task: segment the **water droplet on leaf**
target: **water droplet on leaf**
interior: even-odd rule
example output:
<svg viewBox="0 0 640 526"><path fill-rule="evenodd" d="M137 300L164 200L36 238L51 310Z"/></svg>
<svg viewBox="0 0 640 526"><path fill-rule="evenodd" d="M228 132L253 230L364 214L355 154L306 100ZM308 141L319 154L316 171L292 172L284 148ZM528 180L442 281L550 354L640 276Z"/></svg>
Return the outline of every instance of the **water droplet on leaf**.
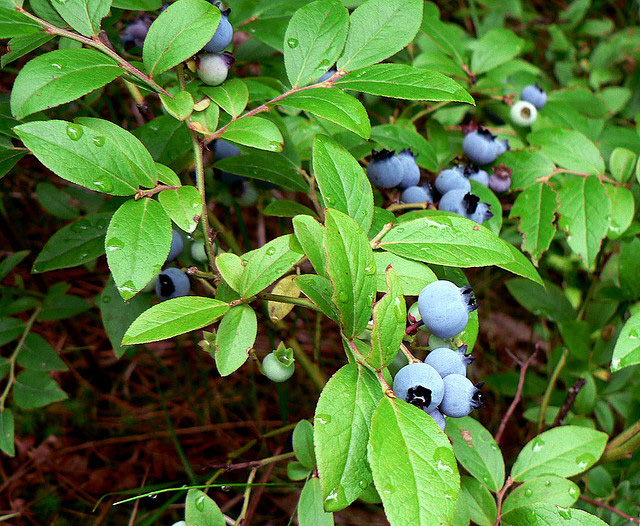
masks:
<svg viewBox="0 0 640 526"><path fill-rule="evenodd" d="M287 44L289 48L295 48L298 46L299 42L297 39L293 38L289 38L287 41Z"/></svg>
<svg viewBox="0 0 640 526"><path fill-rule="evenodd" d="M84 132L83 127L80 125L73 123L69 123L67 126L67 134L71 139L75 141L79 140L82 136Z"/></svg>

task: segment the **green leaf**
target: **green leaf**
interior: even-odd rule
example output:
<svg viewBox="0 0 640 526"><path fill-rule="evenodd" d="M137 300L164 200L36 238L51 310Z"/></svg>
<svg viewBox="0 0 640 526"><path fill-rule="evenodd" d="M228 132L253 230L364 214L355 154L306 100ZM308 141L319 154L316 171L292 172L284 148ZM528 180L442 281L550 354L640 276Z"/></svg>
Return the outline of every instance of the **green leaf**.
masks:
<svg viewBox="0 0 640 526"><path fill-rule="evenodd" d="M185 521L187 526L225 526L224 516L215 501L199 489L190 489L187 494L185 506Z"/></svg>
<svg viewBox="0 0 640 526"><path fill-rule="evenodd" d="M312 156L313 170L326 206L340 211L350 216L361 226L364 231L368 232L372 222L373 214L373 192L369 181L362 168L353 156L342 146L333 139L323 135L319 135L314 139Z"/></svg>
<svg viewBox="0 0 640 526"><path fill-rule="evenodd" d="M102 142L99 135L82 125L58 120L37 121L16 126L14 130L26 146L38 159L41 163L62 178L95 191L115 195L133 195L138 187L138 182L131 168L130 162L119 146L109 141Z"/></svg>
<svg viewBox="0 0 640 526"><path fill-rule="evenodd" d="M249 96L249 91L245 82L238 78L233 78L226 81L222 85L214 87L204 87L200 90L206 95L222 109L233 117L238 117L244 110L248 102Z"/></svg>
<svg viewBox="0 0 640 526"><path fill-rule="evenodd" d="M544 316L558 322L565 322L574 320L577 317L574 309L562 290L551 282L545 281L543 286L525 279L516 278L509 280L505 283L511 295L526 309L537 316Z"/></svg>
<svg viewBox="0 0 640 526"><path fill-rule="evenodd" d="M482 424L470 417L462 418L446 418L446 431L452 442L455 455L460 464L474 477L487 486L491 491L496 492L502 488L505 480L505 466L501 451L490 432Z"/></svg>
<svg viewBox="0 0 640 526"><path fill-rule="evenodd" d="M251 257L246 265L239 284L239 291L243 298L250 298L265 289L290 270L304 255L302 250L294 235L288 234L274 239L252 253Z"/></svg>
<svg viewBox="0 0 640 526"><path fill-rule="evenodd" d="M537 503L520 507L502 516L502 523L506 526L562 526L568 523L575 524L582 526L607 526L607 523L597 517L582 510L571 508L567 508L545 503Z"/></svg>
<svg viewBox="0 0 640 526"><path fill-rule="evenodd" d="M580 488L573 482L563 478L555 476L545 476L530 480L519 486L510 492L507 497L502 506L502 513L505 514L514 509L531 504L533 501L537 504L542 503L552 504L564 507L571 507L577 500L580 495Z"/></svg>
<svg viewBox="0 0 640 526"><path fill-rule="evenodd" d="M418 32L422 20L423 0L398 0L391 2L384 0L369 0L360 6L350 15L349 24L349 30L345 44L344 51L337 63L338 70L350 71L375 64L395 54L409 44Z"/></svg>
<svg viewBox="0 0 640 526"><path fill-rule="evenodd" d="M537 183L539 178L548 176L557 168L552 160L540 151L517 150L519 151L506 151L500 158L503 163L512 170L512 190L519 189L524 189Z"/></svg>
<svg viewBox="0 0 640 526"><path fill-rule="evenodd" d="M53 38L54 38L54 35L43 33L34 33L36 34L15 37L10 40L8 45L9 49L8 53L3 54L0 60L0 67L3 68L8 64L38 48Z"/></svg>
<svg viewBox="0 0 640 526"><path fill-rule="evenodd" d="M253 151L249 154L245 154L226 158L216 162L215 167L227 172L248 177L271 182L277 185L291 190L305 192L309 191L309 185L300 173L298 168L289 158L282 154Z"/></svg>
<svg viewBox="0 0 640 526"><path fill-rule="evenodd" d="M11 94L11 111L16 118L21 119L31 114L75 100L107 84L121 75L123 71L113 59L93 49L80 48L55 50L36 57L27 63L20 71L15 81Z"/></svg>
<svg viewBox="0 0 640 526"><path fill-rule="evenodd" d="M229 305L216 299L194 296L185 296L167 300L155 305L140 315L127 330L122 341L122 345L130 345L163 340L207 326L214 322L229 310Z"/></svg>
<svg viewBox="0 0 640 526"><path fill-rule="evenodd" d="M96 35L99 33L102 19L109 14L111 4L111 0L66 0L63 2L56 1L52 2L53 6L63 19L73 28L83 35L88 37Z"/></svg>
<svg viewBox="0 0 640 526"><path fill-rule="evenodd" d="M629 318L625 323L619 335L614 348L611 364L611 371L614 372L629 366L640 363L640 313L636 313Z"/></svg>
<svg viewBox="0 0 640 526"><path fill-rule="evenodd" d="M376 266L377 289L379 293L387 291L386 272L387 266L392 266L399 279L402 290L405 295L410 295L417 296L427 284L437 280L436 276L428 266L420 262L407 259L385 251L377 251L373 253Z"/></svg>
<svg viewBox="0 0 640 526"><path fill-rule="evenodd" d="M0 147L0 179L9 172L26 153L23 151Z"/></svg>
<svg viewBox="0 0 640 526"><path fill-rule="evenodd" d="M67 395L62 391L56 382L51 378L47 372L26 370L17 375L13 389L13 399L16 405L24 409L32 409L44 406L54 402L66 399Z"/></svg>
<svg viewBox="0 0 640 526"><path fill-rule="evenodd" d="M181 182L179 178L175 172L170 168L158 162L154 162L156 168L158 180L162 183L171 186L181 186Z"/></svg>
<svg viewBox="0 0 640 526"><path fill-rule="evenodd" d="M193 153L190 134L186 123L179 121L168 115L163 115L134 130L134 135L139 138L152 155L154 161L164 164L174 170L180 171L188 165L193 165Z"/></svg>
<svg viewBox="0 0 640 526"><path fill-rule="evenodd" d="M163 207L165 211L176 225L186 232L192 233L196 228L202 212L202 204L200 195L197 189L193 186L181 186L178 190L171 189L162 191L158 196L158 200Z"/></svg>
<svg viewBox="0 0 640 526"><path fill-rule="evenodd" d="M255 312L248 304L240 304L228 310L221 321L216 335L215 354L216 365L221 376L226 376L234 372L245 363L254 344L257 334L257 321Z"/></svg>
<svg viewBox="0 0 640 526"><path fill-rule="evenodd" d="M371 128L366 109L356 98L337 89L319 87L294 93L279 101L280 105L287 106L303 110L332 122L353 132L365 139L369 139Z"/></svg>
<svg viewBox="0 0 640 526"><path fill-rule="evenodd" d="M306 5L297 10L291 18L285 34L284 56L285 66L288 78L293 87L303 86L315 81L333 65L342 52L347 35L349 20L348 10L337 0L317 0Z"/></svg>
<svg viewBox="0 0 640 526"><path fill-rule="evenodd" d="M240 292L241 288L241 280L244 269L244 265L240 257L230 252L220 254L216 258L216 265L221 275L227 284L235 291Z"/></svg>
<svg viewBox="0 0 640 526"><path fill-rule="evenodd" d="M296 216L292 221L296 238L302 247L305 254L309 259L318 275L322 276L326 276L326 255L323 248L324 232L324 227L315 219L308 216Z"/></svg>
<svg viewBox="0 0 640 526"><path fill-rule="evenodd" d="M137 201L128 199L114 214L108 227L105 243L108 264L122 298L128 300L145 287L160 271L169 253L171 241L171 221L161 205L152 199L143 198Z"/></svg>
<svg viewBox="0 0 640 526"><path fill-rule="evenodd" d="M226 140L258 149L276 152L282 151L284 147L284 140L280 131L274 123L265 118L254 116L249 116L230 122L220 137Z"/></svg>
<svg viewBox="0 0 640 526"><path fill-rule="evenodd" d="M151 294L139 294L127 301L123 300L118 292L112 277L110 277L105 286L99 298L99 305L102 317L102 321L117 358L121 358L126 349L121 343L127 330L138 317L150 307L151 298Z"/></svg>
<svg viewBox="0 0 640 526"><path fill-rule="evenodd" d="M0 281L4 280L4 279L13 269L19 265L30 252L29 250L24 250L19 252L18 252L5 256L0 263Z"/></svg>
<svg viewBox="0 0 640 526"><path fill-rule="evenodd" d="M611 203L611 221L609 225L609 230L606 236L610 239L617 239L624 234L631 224L635 213L635 203L633 195L631 191L623 186L615 186L608 183L605 187Z"/></svg>
<svg viewBox="0 0 640 526"><path fill-rule="evenodd" d="M316 463L313 438L314 429L311 423L307 420L303 420L299 421L294 430L292 438L293 448L297 458L303 466L311 470L316 469Z"/></svg>
<svg viewBox="0 0 640 526"><path fill-rule="evenodd" d="M388 286L388 292L376 304L373 310L373 329L371 335L371 350L365 361L375 369L379 370L388 365L393 361L397 354L405 334L406 321L406 305L400 280L392 266L387 266L386 271L386 279Z"/></svg>
<svg viewBox="0 0 640 526"><path fill-rule="evenodd" d="M485 266L513 262L513 256L508 244L485 227L458 215L429 211L425 211L419 218L407 221L393 227L380 241L378 247L400 256L424 262L450 266L469 267Z"/></svg>
<svg viewBox="0 0 640 526"><path fill-rule="evenodd" d="M514 481L522 482L546 475L557 475L563 477L570 477L586 470L596 463L602 454L608 439L605 433L584 427L574 426L562 426L548 430L526 444L520 452L511 470L511 476Z"/></svg>
<svg viewBox="0 0 640 526"><path fill-rule="evenodd" d="M36 193L37 199L41 206L49 213L61 219L70 220L75 220L81 215L77 207L72 201L72 197L65 189L61 189L48 182L41 182L36 185Z"/></svg>
<svg viewBox="0 0 640 526"><path fill-rule="evenodd" d="M42 30L41 25L37 22L32 20L25 15L18 12L14 9L3 5L0 9L0 39L29 36L39 34Z"/></svg>
<svg viewBox="0 0 640 526"><path fill-rule="evenodd" d="M397 124L386 124L373 127L371 131L372 139L386 149L400 151L406 148L410 148L414 154L418 154L416 160L417 164L431 171L437 171L439 166L436 153L433 147L425 138L412 128L404 128Z"/></svg>
<svg viewBox="0 0 640 526"><path fill-rule="evenodd" d="M105 253L104 239L107 231L106 229L111 216L109 212L85 216L67 225L53 235L45 245L35 261L33 267L32 272L46 272L52 270L77 266L94 260Z"/></svg>
<svg viewBox="0 0 640 526"><path fill-rule="evenodd" d="M314 441L319 474L322 485L325 510L336 511L344 508L354 501L373 480L367 461L367 446L373 413L383 394L379 381L371 371L360 365L349 364L344 366L328 380L319 398L314 417Z"/></svg>
<svg viewBox="0 0 640 526"><path fill-rule="evenodd" d="M509 243L507 245L511 252L514 259L513 262L497 264L497 266L515 274L529 279L541 285L544 283L533 264L522 254L519 249Z"/></svg>
<svg viewBox="0 0 640 526"><path fill-rule="evenodd" d="M0 318L0 346L5 345L18 338L24 333L24 323L18 319L8 318Z"/></svg>
<svg viewBox="0 0 640 526"><path fill-rule="evenodd" d="M166 71L200 51L212 38L220 21L220 10L205 0L178 0L172 4L160 14L150 27L143 48L143 62L150 76L154 77Z"/></svg>
<svg viewBox="0 0 640 526"><path fill-rule="evenodd" d="M218 105L211 102L203 111L194 111L191 115L191 124L196 131L205 135L205 136L213 134L216 130L218 126L220 114L220 109Z"/></svg>
<svg viewBox="0 0 640 526"><path fill-rule="evenodd" d="M65 371L68 369L65 363L59 356L57 351L45 340L40 335L33 333L29 333L25 339L24 345L18 355L17 363L26 369L34 371Z"/></svg>
<svg viewBox="0 0 640 526"><path fill-rule="evenodd" d="M604 186L595 175L587 178L573 177L565 182L557 194L560 205L558 212L559 216L559 227L567 233L567 242L573 251L579 255L589 269L594 269L596 256L600 250L602 240L606 235L609 229L611 209L611 202Z"/></svg>
<svg viewBox="0 0 640 526"><path fill-rule="evenodd" d="M549 186L543 183L539 183L526 188L515 200L509 218L520 217L518 229L523 235L522 249L530 253L533 261L537 264L543 253L547 251L556 232L555 219L555 213L558 207L555 191Z"/></svg>
<svg viewBox="0 0 640 526"><path fill-rule="evenodd" d="M442 73L427 70L403 64L384 63L370 66L353 71L334 83L338 87L368 93L375 95L410 100L431 101L451 101L475 104L470 94L458 83Z"/></svg>
<svg viewBox="0 0 640 526"><path fill-rule="evenodd" d="M541 147L541 152L555 162L559 167L574 171L583 172L594 175L602 174L605 170L604 161L598 149L586 136L579 132L562 128L545 128L527 135L530 143Z"/></svg>
<svg viewBox="0 0 640 526"><path fill-rule="evenodd" d="M420 409L396 398L391 399L384 397L377 407L373 417L368 448L368 456L376 488L382 500L386 516L392 526L451 524L460 485L460 480L454 456L447 438L432 418Z"/></svg>
<svg viewBox="0 0 640 526"><path fill-rule="evenodd" d="M298 520L299 526L334 526L333 513L324 512L323 499L323 494L320 481L316 478L310 478L305 484L301 493L297 509Z"/></svg>
<svg viewBox="0 0 640 526"><path fill-rule="evenodd" d="M11 457L15 456L15 446L14 441L15 437L14 420L12 412L10 409L4 408L0 413L0 450Z"/></svg>
<svg viewBox="0 0 640 526"><path fill-rule="evenodd" d="M473 73L478 74L488 71L508 61L520 53L524 45L525 41L516 35L513 31L503 28L497 28L488 32L474 44L473 51L471 57L470 68Z"/></svg>
<svg viewBox="0 0 640 526"><path fill-rule="evenodd" d="M266 206L263 211L264 215L276 217L288 217L292 218L298 215L307 215L317 219L318 217L314 211L298 202L285 199L281 199L279 200L273 201Z"/></svg>
<svg viewBox="0 0 640 526"><path fill-rule="evenodd" d="M619 147L614 149L610 156L609 165L611 174L616 181L623 183L628 183L633 176L634 167L636 166L637 157L636 153L626 148Z"/></svg>
<svg viewBox="0 0 640 526"><path fill-rule="evenodd" d="M184 121L191 115L194 110L194 100L192 94L186 91L180 91L173 96L167 96L169 95L160 94L160 99L165 110L172 116L178 120Z"/></svg>
<svg viewBox="0 0 640 526"><path fill-rule="evenodd" d="M428 2L425 6L425 10L421 28L422 32L428 37L433 40L443 53L453 58L457 64L461 64L465 61L463 57L464 51L464 46L460 38L459 27L453 24L443 23L440 19L440 14L438 9L434 3Z"/></svg>
<svg viewBox="0 0 640 526"><path fill-rule="evenodd" d="M371 309L376 290L375 265L373 254L365 233L353 219L342 212L332 209L327 209L324 245L327 258L327 271L332 283L333 289L332 300L338 309L343 333L346 338L351 338L361 333L366 327L371 315Z"/></svg>
<svg viewBox="0 0 640 526"><path fill-rule="evenodd" d="M495 499L484 484L471 477L466 476L462 478L461 489L465 495L465 499L468 504L468 508L470 512L470 519L479 526L493 526L497 517L497 507Z"/></svg>
<svg viewBox="0 0 640 526"><path fill-rule="evenodd" d="M638 279L640 272L640 239L634 236L633 238L625 240L620 243L620 248L618 260L618 281L625 297L631 300L636 300L640 295L640 283Z"/></svg>
<svg viewBox="0 0 640 526"><path fill-rule="evenodd" d="M303 274L295 278L296 283L300 289L311 301L317 305L326 316L338 323L339 323L339 314L334 304L330 300L332 292L332 287L331 282L327 278L313 274Z"/></svg>

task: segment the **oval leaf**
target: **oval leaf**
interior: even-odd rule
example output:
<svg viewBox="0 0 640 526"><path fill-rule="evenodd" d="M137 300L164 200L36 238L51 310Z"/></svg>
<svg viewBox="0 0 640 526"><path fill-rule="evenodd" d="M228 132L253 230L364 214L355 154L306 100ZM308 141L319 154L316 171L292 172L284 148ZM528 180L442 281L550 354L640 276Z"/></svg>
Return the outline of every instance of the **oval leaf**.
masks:
<svg viewBox="0 0 640 526"><path fill-rule="evenodd" d="M257 321L255 312L249 305L241 304L234 307L227 312L220 323L216 336L215 351L215 359L218 370L222 376L226 376L234 372L245 363L254 344L257 334Z"/></svg>
<svg viewBox="0 0 640 526"><path fill-rule="evenodd" d="M220 136L226 140L258 149L276 152L282 151L284 147L284 140L280 131L274 123L267 119L255 116L250 116L230 122Z"/></svg>
<svg viewBox="0 0 640 526"><path fill-rule="evenodd" d="M193 232L197 226L202 210L202 206L200 194L196 188L192 186L184 186L177 189L164 190L158 195L158 199L173 222L179 227L186 232Z"/></svg>

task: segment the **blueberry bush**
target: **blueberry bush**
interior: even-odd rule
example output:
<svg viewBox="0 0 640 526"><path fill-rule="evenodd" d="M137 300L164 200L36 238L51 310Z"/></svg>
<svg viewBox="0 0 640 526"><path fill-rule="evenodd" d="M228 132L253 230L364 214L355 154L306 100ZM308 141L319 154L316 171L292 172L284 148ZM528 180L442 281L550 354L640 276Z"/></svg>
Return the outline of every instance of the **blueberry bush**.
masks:
<svg viewBox="0 0 640 526"><path fill-rule="evenodd" d="M553 4L484 0L456 3L404 0L174 0L0 0L0 37L6 44L0 100L0 209L6 241L0 249L0 448L2 454L0 519L29 524L298 524L305 526L344 524L527 526L640 524L640 162L640 30L638 2L576 0ZM102 451L102 445L128 443L125 428L163 414L169 430L156 441L156 430L131 438L157 452L119 473L124 448ZM110 403L122 395L128 404L108 428L97 425L106 405L94 399L98 392ZM222 434L209 449L210 436L177 428L182 418ZM79 451L97 452L57 466L54 460ZM223 435L242 424L244 435Z"/></svg>

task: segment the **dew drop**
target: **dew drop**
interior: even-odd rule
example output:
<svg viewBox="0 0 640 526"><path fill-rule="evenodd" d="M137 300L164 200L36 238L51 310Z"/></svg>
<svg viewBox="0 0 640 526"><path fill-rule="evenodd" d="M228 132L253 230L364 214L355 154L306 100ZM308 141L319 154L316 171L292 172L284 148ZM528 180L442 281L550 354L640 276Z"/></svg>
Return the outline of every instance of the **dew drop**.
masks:
<svg viewBox="0 0 640 526"><path fill-rule="evenodd" d="M571 497L575 497L577 493L577 492L576 488L572 486L572 487L569 488L568 492Z"/></svg>
<svg viewBox="0 0 640 526"><path fill-rule="evenodd" d="M118 290L122 292L135 292L135 286L133 282L134 281L129 280L121 285L122 286L118 286Z"/></svg>
<svg viewBox="0 0 640 526"><path fill-rule="evenodd" d="M290 38L287 40L287 44L289 48L293 49L297 47L299 43L300 42L296 39L294 38Z"/></svg>
<svg viewBox="0 0 640 526"><path fill-rule="evenodd" d="M62 66L61 65L56 63L51 63L53 64L51 65L57 69L61 70L62 68Z"/></svg>
<svg viewBox="0 0 640 526"><path fill-rule="evenodd" d="M331 416L327 414L317 414L316 416L315 414L315 419L318 423L323 424L327 424L331 422Z"/></svg>
<svg viewBox="0 0 640 526"><path fill-rule="evenodd" d="M87 221L81 220L74 223L70 226L70 230L77 233L82 232L88 229L89 227Z"/></svg>
<svg viewBox="0 0 640 526"><path fill-rule="evenodd" d="M117 250L124 248L124 242L121 240L117 238L111 238L107 243L106 245L107 251L111 252Z"/></svg>
<svg viewBox="0 0 640 526"><path fill-rule="evenodd" d="M372 275L376 273L376 268L372 265L371 265L364 268L365 274L370 275Z"/></svg>
<svg viewBox="0 0 640 526"><path fill-rule="evenodd" d="M532 449L534 453L535 453L541 450L544 445L544 441L540 438L539 437L534 440Z"/></svg>
<svg viewBox="0 0 640 526"><path fill-rule="evenodd" d="M84 132L83 127L80 125L73 123L69 123L67 126L67 134L71 139L75 141L79 140L82 136Z"/></svg>
<svg viewBox="0 0 640 526"><path fill-rule="evenodd" d="M358 485L361 489L365 490L369 485L369 483L368 482L364 480L360 480L358 483Z"/></svg>
<svg viewBox="0 0 640 526"><path fill-rule="evenodd" d="M346 507L347 503L345 493L343 487L339 485L333 488L324 501L324 506L326 510L330 512L337 511Z"/></svg>
<svg viewBox="0 0 640 526"><path fill-rule="evenodd" d="M533 491L529 488L525 490L525 497L531 497L533 493Z"/></svg>
<svg viewBox="0 0 640 526"><path fill-rule="evenodd" d="M640 337L640 334L638 330L636 329L632 329L629 333L629 338L636 339Z"/></svg>
<svg viewBox="0 0 640 526"><path fill-rule="evenodd" d="M107 179L99 179L101 180L94 181L93 184L97 187L99 191L108 193L112 191L114 187L113 188L113 184L111 181Z"/></svg>
<svg viewBox="0 0 640 526"><path fill-rule="evenodd" d="M282 148L282 144L278 142L274 141L271 141L269 144L269 148L274 151L278 151Z"/></svg>
<svg viewBox="0 0 640 526"><path fill-rule="evenodd" d="M576 458L576 462L580 470L583 470L594 463L595 463L596 460L594 456L588 453L584 453Z"/></svg>
<svg viewBox="0 0 640 526"><path fill-rule="evenodd" d="M453 453L448 449L443 447L439 447L435 450L433 459L436 466L438 470L448 473L453 473L453 469L452 466L454 462Z"/></svg>
<svg viewBox="0 0 640 526"><path fill-rule="evenodd" d="M99 136L92 138L92 141L96 146L101 147L105 144L105 137L103 136Z"/></svg>
<svg viewBox="0 0 640 526"><path fill-rule="evenodd" d="M404 232L404 228L396 228L395 231L396 233L400 234Z"/></svg>
<svg viewBox="0 0 640 526"><path fill-rule="evenodd" d="M223 485L219 488L224 492L228 492L231 491L231 486L227 485Z"/></svg>
<svg viewBox="0 0 640 526"><path fill-rule="evenodd" d="M103 296L103 300L102 298L103 303L110 303L111 299L111 297L107 295Z"/></svg>
<svg viewBox="0 0 640 526"><path fill-rule="evenodd" d="M383 489L383 493L390 495L394 493L395 493L396 489L395 486L391 485L389 485Z"/></svg>
<svg viewBox="0 0 640 526"><path fill-rule="evenodd" d="M200 495L195 501L195 506L199 511L203 511L205 506L205 497L204 495Z"/></svg>
<svg viewBox="0 0 640 526"><path fill-rule="evenodd" d="M571 510L569 508L565 508L558 506L557 507L558 513L562 518L566 520L570 520L572 516L571 514Z"/></svg>
<svg viewBox="0 0 640 526"><path fill-rule="evenodd" d="M552 485L550 484L552 484L550 480L546 480L545 482L545 486L548 487Z"/></svg>
<svg viewBox="0 0 640 526"><path fill-rule="evenodd" d="M266 252L267 255L271 256L275 254L276 253L276 249L273 247L269 247Z"/></svg>
<svg viewBox="0 0 640 526"><path fill-rule="evenodd" d="M346 291L341 291L338 296L338 300L343 303L348 301L349 297L349 296Z"/></svg>

